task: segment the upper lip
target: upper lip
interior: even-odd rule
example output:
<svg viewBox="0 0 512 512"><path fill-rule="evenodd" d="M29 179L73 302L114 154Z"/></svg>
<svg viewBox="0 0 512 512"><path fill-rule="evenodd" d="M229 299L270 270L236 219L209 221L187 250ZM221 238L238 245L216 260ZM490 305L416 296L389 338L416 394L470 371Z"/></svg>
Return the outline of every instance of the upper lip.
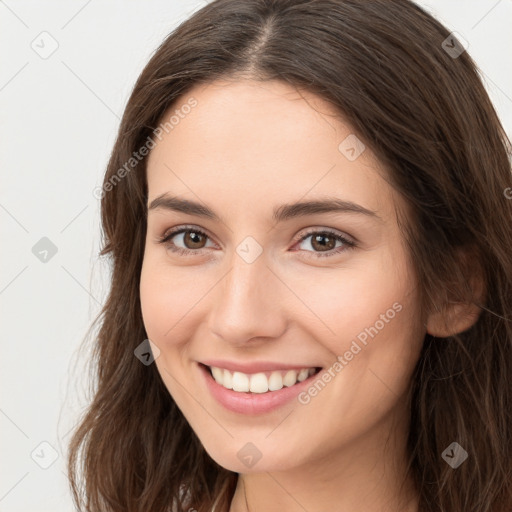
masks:
<svg viewBox="0 0 512 512"><path fill-rule="evenodd" d="M264 361L242 362L219 360L205 360L200 363L210 367L216 367L229 370L229 371L234 372L234 371L249 374L282 370L299 370L305 368L317 368L320 366L309 364L296 364L294 365L276 362Z"/></svg>

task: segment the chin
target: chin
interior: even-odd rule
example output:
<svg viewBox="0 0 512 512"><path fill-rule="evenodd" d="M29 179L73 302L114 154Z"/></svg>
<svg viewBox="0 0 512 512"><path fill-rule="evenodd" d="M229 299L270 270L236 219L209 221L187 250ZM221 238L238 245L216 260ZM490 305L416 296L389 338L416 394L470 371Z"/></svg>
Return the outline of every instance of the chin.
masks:
<svg viewBox="0 0 512 512"><path fill-rule="evenodd" d="M302 463L296 459L298 453L302 453L299 447L295 448L291 447L283 447L280 442L278 446L268 441L251 441L245 435L243 440L238 436L227 441L223 444L219 444L218 438L202 444L210 457L219 465L228 470L238 473L253 473L283 471L288 470Z"/></svg>

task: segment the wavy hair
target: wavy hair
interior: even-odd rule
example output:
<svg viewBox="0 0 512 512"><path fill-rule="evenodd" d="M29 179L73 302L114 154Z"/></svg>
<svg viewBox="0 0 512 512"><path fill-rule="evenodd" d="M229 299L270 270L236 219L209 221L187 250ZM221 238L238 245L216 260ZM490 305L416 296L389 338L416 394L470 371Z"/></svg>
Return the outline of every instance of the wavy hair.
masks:
<svg viewBox="0 0 512 512"><path fill-rule="evenodd" d="M147 208L146 158L139 158L128 172L125 165L151 136L170 107L196 85L222 79L280 80L293 87L309 91L328 101L386 168L388 181L405 199L411 212L399 220L417 276L424 312L441 311L452 303L476 303L481 310L477 321L467 331L441 339L427 334L410 386L409 472L413 475L419 498L419 512L503 512L512 508L512 184L509 141L488 96L476 65L466 50L456 57L448 48L463 50L447 29L422 8L407 0L214 0L177 27L158 48L138 78L125 109L105 175L101 201L102 247L100 255L107 258L112 270L108 299L93 324L99 326L90 363L94 373L94 395L69 443L68 469L73 498L80 510L91 512L161 512L190 510L228 512L238 475L221 467L209 457L165 387L155 365L145 366L134 356L134 349L147 337L142 319L139 286L145 241ZM469 453L469 460L455 470L443 461L440 454L455 440ZM483 281L483 297L474 297L472 285L477 269Z"/></svg>

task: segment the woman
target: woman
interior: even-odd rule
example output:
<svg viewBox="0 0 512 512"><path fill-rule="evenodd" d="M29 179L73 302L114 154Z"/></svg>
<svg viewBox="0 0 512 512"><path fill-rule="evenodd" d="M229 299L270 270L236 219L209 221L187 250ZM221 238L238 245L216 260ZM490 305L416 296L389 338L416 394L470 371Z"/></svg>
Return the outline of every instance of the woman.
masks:
<svg viewBox="0 0 512 512"><path fill-rule="evenodd" d="M427 512L501 512L512 509L512 323L511 200L510 145L467 51L448 30L414 3L404 0L216 0L197 12L166 39L144 69L127 105L101 190L104 254L112 257L112 282L96 342L97 392L70 445L70 477L76 503L88 511L298 511L345 510Z"/></svg>

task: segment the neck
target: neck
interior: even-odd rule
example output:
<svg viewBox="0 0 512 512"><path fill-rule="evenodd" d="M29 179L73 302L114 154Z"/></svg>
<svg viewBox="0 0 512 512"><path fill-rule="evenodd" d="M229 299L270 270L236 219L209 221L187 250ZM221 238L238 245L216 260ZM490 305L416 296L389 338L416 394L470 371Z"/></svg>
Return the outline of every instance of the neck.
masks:
<svg viewBox="0 0 512 512"><path fill-rule="evenodd" d="M386 418L387 428L380 425L344 446L321 455L315 460L288 470L268 471L256 473L240 474L229 512L232 512L321 512L331 508L336 503L336 510L344 510L350 512L418 512L418 497L411 477L406 475L407 449L406 451L407 425L398 429L392 418ZM382 431L388 431L388 437L382 436Z"/></svg>

